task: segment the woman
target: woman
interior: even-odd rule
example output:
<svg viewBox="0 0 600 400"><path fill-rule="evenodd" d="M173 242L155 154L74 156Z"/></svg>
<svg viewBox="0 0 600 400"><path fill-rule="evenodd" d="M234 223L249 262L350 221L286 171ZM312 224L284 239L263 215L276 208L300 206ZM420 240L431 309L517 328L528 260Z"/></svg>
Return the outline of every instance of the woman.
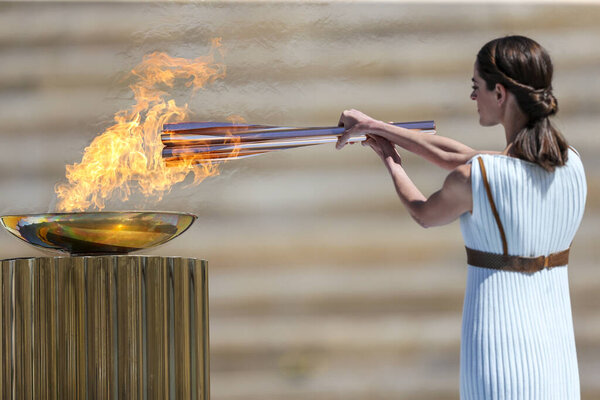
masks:
<svg viewBox="0 0 600 400"><path fill-rule="evenodd" d="M366 134L368 138L363 144L371 147L381 158L392 176L398 195L413 218L424 227L444 225L460 217L461 229L467 250L468 270L464 303L461 342L460 387L461 399L579 399L579 381L567 276L568 250L582 218L586 194L586 182L581 161L549 119L558 109L551 85L553 66L547 53L536 41L520 36L510 36L489 41L479 52L474 66L472 99L477 103L480 125L485 126L503 125L507 146L502 152L478 151L456 141L436 135L425 135L377 121L355 110L344 111L339 124L347 129L336 144L341 149L351 136ZM406 174L394 145L405 148L444 168L451 170L441 189L426 199Z"/></svg>

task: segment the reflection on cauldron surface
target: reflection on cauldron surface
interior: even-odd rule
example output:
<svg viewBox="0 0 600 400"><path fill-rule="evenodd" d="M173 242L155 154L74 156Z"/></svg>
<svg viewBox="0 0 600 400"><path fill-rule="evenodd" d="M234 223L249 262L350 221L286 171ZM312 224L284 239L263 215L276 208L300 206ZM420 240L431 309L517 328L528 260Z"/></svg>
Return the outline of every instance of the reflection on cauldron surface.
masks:
<svg viewBox="0 0 600 400"><path fill-rule="evenodd" d="M56 213L21 215L8 215L0 217L3 226L15 236L35 246L45 249L67 252L73 255L124 254L134 251L156 246L167 242L184 232L196 219L195 215L185 213L165 212L127 212Z"/></svg>

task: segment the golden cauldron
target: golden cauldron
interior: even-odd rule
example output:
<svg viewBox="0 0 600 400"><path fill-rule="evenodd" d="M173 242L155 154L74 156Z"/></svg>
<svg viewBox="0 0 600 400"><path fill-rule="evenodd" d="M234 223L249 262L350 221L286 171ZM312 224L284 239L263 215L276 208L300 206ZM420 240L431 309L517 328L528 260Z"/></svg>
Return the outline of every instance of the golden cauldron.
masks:
<svg viewBox="0 0 600 400"><path fill-rule="evenodd" d="M159 245L167 242L187 230L196 219L195 215L184 213L166 212L124 211L119 212L48 213L44 214L8 215L0 217L1 224L11 233L24 241L42 249L62 251L77 255L123 254Z"/></svg>

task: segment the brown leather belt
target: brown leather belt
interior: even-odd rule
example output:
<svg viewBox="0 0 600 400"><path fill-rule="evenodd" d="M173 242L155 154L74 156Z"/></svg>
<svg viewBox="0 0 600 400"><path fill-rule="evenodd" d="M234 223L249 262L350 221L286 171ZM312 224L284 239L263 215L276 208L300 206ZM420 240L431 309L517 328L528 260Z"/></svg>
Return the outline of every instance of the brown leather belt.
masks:
<svg viewBox="0 0 600 400"><path fill-rule="evenodd" d="M503 247L503 254L498 254L476 250L466 247L468 264L474 266L499 270L520 272L533 273L548 268L568 265L569 249L554 253L547 256L529 257L508 255L508 245L504 229L492 195L491 189L488 181L485 166L481 157L478 159L485 189L491 209L497 224Z"/></svg>
<svg viewBox="0 0 600 400"><path fill-rule="evenodd" d="M553 253L547 256L530 257L514 256L485 252L472 249L466 247L467 257L467 263L472 266L508 271L531 273L543 270L545 268L551 268L559 266L564 266L568 264L569 252L570 248L559 252Z"/></svg>

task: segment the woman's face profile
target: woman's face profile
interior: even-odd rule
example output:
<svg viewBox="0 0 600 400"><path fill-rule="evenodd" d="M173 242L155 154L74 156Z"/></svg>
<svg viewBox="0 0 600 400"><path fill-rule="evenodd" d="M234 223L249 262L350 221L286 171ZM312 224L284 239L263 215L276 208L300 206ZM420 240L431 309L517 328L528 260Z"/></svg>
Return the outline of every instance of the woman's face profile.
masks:
<svg viewBox="0 0 600 400"><path fill-rule="evenodd" d="M485 82L479 74L477 66L475 63L472 81L473 85L472 86L471 99L477 102L477 109L479 116L479 123L483 126L493 126L499 123L498 114L498 102L495 90L488 90Z"/></svg>

